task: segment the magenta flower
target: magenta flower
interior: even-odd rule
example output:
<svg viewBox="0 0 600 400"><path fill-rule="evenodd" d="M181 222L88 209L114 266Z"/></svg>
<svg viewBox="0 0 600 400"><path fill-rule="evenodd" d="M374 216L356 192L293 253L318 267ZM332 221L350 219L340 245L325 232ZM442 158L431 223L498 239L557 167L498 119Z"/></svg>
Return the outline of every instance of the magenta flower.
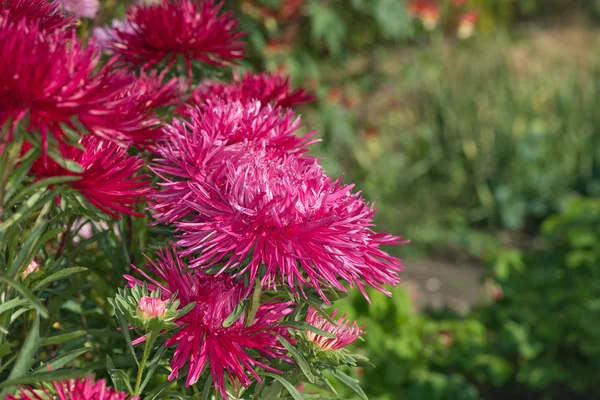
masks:
<svg viewBox="0 0 600 400"><path fill-rule="evenodd" d="M336 336L336 338L329 338L321 336L310 331L306 332L307 339L323 350L339 350L355 342L364 332L355 322L351 323L347 322L345 313L341 318L335 320L336 324L333 324L323 317L314 309L310 308L307 315L306 321L310 324L320 329L330 333ZM338 310L336 310L329 316L333 319L337 316Z"/></svg>
<svg viewBox="0 0 600 400"><path fill-rule="evenodd" d="M195 301L195 307L175 322L182 328L166 342L166 346L176 346L169 379L177 378L182 368L187 367L187 386L197 382L208 362L214 385L226 399L226 381L228 377L234 386L239 382L246 387L251 384L249 374L261 383L261 379L254 368L258 367L276 373L281 372L265 364L265 359L276 358L291 362L278 340L277 333L289 337L287 330L279 325L282 318L292 312L289 302L270 302L260 305L253 322L250 326L246 326L243 315L229 326L224 327L223 323L241 301L247 297L248 291L242 284L229 277L208 275L199 271L191 272L183 272L186 268L182 260L168 251L162 251L158 254L157 261L150 261L145 265L157 279L136 268L149 281L148 288L154 291L158 286L162 292L163 300L169 299L176 292L182 308ZM142 283L130 276L125 276L132 286Z"/></svg>
<svg viewBox="0 0 600 400"><path fill-rule="evenodd" d="M239 153L239 149L230 149L231 145L240 144L262 149L274 154L278 153L301 154L305 152L310 144L315 142L313 139L314 131L300 137L297 132L301 125L300 121L291 110L284 110L267 105L263 107L259 101L251 101L246 104L236 102L226 104L218 101L215 105L206 105L197 109L191 109L191 122L179 121L175 120L172 126L165 126L166 142L158 149L159 157L153 170L165 180L161 184L165 189L156 195L154 205L155 217L161 222L171 223L184 217L192 209L187 203L193 195L188 184L210 174L215 170L220 168L226 163L230 153Z"/></svg>
<svg viewBox="0 0 600 400"><path fill-rule="evenodd" d="M60 5L64 10L77 17L94 18L97 13L99 8L99 4L98 0L59 0Z"/></svg>
<svg viewBox="0 0 600 400"><path fill-rule="evenodd" d="M158 317L159 318L165 315L166 311L166 307L165 303L162 299L145 296L139 299L138 306L138 313L145 318L150 319Z"/></svg>
<svg viewBox="0 0 600 400"><path fill-rule="evenodd" d="M258 100L263 104L271 104L282 107L292 107L298 104L315 100L314 96L310 95L303 89L291 89L289 79L278 73L268 74L264 73L254 74L247 72L242 76L235 74L233 82L229 83L210 81L205 81L199 85L188 100L188 103L194 106L203 104L217 100L223 100L226 102L231 102L238 101L245 104L253 100Z"/></svg>
<svg viewBox="0 0 600 400"><path fill-rule="evenodd" d="M128 155L127 148L91 135L82 136L80 143L87 149L84 151L72 146L62 145L62 154L65 159L77 162L83 169L83 173L77 173L66 170L50 158L40 158L34 162L31 172L39 178L46 178L56 176L77 176L81 179L65 183L75 190L79 191L90 203L109 215L120 218L118 212L137 216L144 216L135 211L135 204L144 200L151 190L150 181L147 176L138 174L144 165L144 158Z"/></svg>
<svg viewBox="0 0 600 400"><path fill-rule="evenodd" d="M82 134L88 132L107 139L128 143L139 138L158 127L160 121L154 117L147 103L148 93L144 92L136 78L126 71L112 71L110 63L95 73L100 57L99 49L93 45L84 48L74 35L57 32L49 33L40 31L36 25L30 25L23 21L12 23L0 18L0 125L11 119L13 127L27 115L28 121L27 130L38 134L46 150L49 136L54 137L59 143L67 141L67 129Z"/></svg>
<svg viewBox="0 0 600 400"><path fill-rule="evenodd" d="M22 21L35 24L39 30L45 31L64 30L62 31L71 30L74 26L75 22L72 17L68 17L58 9L58 2L55 0L8 0L0 2L0 18L6 19L8 24Z"/></svg>
<svg viewBox="0 0 600 400"><path fill-rule="evenodd" d="M178 244L183 249L180 254L193 257L192 266L206 268L224 262L221 270L238 275L248 273L251 282L264 269L260 275L263 285L275 289L278 282L304 294L304 287L311 287L326 300L323 290L329 288L346 291L341 281L357 286L366 297L363 285L367 284L387 293L382 285L399 283L398 273L402 268L401 262L385 253L379 246L402 244L399 237L372 232L371 227L375 210L356 194L351 193L352 186L341 185L339 180L333 182L325 175L316 161L255 146L251 141L223 147L200 135L184 137L174 138L165 148L162 164L155 168L165 181L162 185L166 188L156 195L154 208L159 221L173 222L180 232ZM191 144L202 151L187 151ZM173 178L164 178L168 173ZM246 258L250 262L241 264Z"/></svg>
<svg viewBox="0 0 600 400"><path fill-rule="evenodd" d="M38 400L44 398L62 400L138 400L138 397L131 397L126 393L120 392L107 386L105 380L94 381L94 377L88 377L67 381L61 381L53 382L52 385L56 392L55 396L51 395L46 389L38 389L30 387L21 388L16 395L10 394L6 397L6 400ZM42 394L46 396L39 396Z"/></svg>
<svg viewBox="0 0 600 400"><path fill-rule="evenodd" d="M237 32L238 23L229 12L219 14L222 3L215 4L214 0L197 1L193 0L164 0L155 4L137 3L128 10L127 21L122 25L126 28L114 27L110 37L110 50L128 64L145 68L154 66L162 61L167 61L167 70L176 60L177 56L181 56L185 59L190 77L192 76L191 61L196 60L219 65L243 58L244 43L240 40L244 33Z"/></svg>

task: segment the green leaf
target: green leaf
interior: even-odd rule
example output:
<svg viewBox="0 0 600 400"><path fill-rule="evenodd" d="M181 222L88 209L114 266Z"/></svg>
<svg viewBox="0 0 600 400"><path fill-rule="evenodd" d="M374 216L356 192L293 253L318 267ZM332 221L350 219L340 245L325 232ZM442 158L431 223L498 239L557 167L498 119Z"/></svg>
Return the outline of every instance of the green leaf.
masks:
<svg viewBox="0 0 600 400"><path fill-rule="evenodd" d="M304 374L312 384L315 382L315 378L310 367L310 366L302 354L300 354L282 335L277 335L281 343L292 356Z"/></svg>
<svg viewBox="0 0 600 400"><path fill-rule="evenodd" d="M50 204L49 201L56 193L52 191L40 190L27 199L24 203L22 203L18 210L9 217L4 222L0 223L0 232L4 231L14 224L17 224L28 218L35 213L38 209L47 204Z"/></svg>
<svg viewBox="0 0 600 400"><path fill-rule="evenodd" d="M47 222L41 222L34 227L34 228L27 237L17 257L9 268L8 276L13 276L21 269L29 265L35 256L36 253L43 247L46 242L55 237L60 233L65 232L64 228L53 229L43 234L40 233L45 230L47 226Z"/></svg>
<svg viewBox="0 0 600 400"><path fill-rule="evenodd" d="M145 375L145 377L140 387L139 393L143 393L144 389L150 380L153 376L156 370L160 364L160 362L167 350L167 346L162 346L157 352L152 361L148 364L149 366L148 370Z"/></svg>
<svg viewBox="0 0 600 400"><path fill-rule="evenodd" d="M262 285L260 279L257 277L255 281L254 288L252 296L250 300L247 304L247 309L245 321L245 326L248 327L252 325L255 317L260 305L260 301L262 289Z"/></svg>
<svg viewBox="0 0 600 400"><path fill-rule="evenodd" d="M2 304L0 304L0 315L7 311L21 306L29 303L29 300L26 299L16 298L8 301Z"/></svg>
<svg viewBox="0 0 600 400"><path fill-rule="evenodd" d="M4 202L7 202L13 195L20 186L30 169L32 164L39 157L40 153L39 149L35 148L31 148L25 155L20 163L16 169L12 173L7 184L5 195Z"/></svg>
<svg viewBox="0 0 600 400"><path fill-rule="evenodd" d="M67 333L53 336L42 339L42 346L52 345L65 343L65 342L76 339L87 334L86 330L79 330Z"/></svg>
<svg viewBox="0 0 600 400"><path fill-rule="evenodd" d="M50 283L58 280L63 279L73 274L81 272L87 271L87 268L83 267L72 267L70 268L66 268L59 271L45 278L34 286L33 290L37 290Z"/></svg>
<svg viewBox="0 0 600 400"><path fill-rule="evenodd" d="M245 307L245 301L240 301L231 314L226 318L222 324L223 327L229 327L239 319L243 312Z"/></svg>
<svg viewBox="0 0 600 400"><path fill-rule="evenodd" d="M53 185L56 185L68 182L76 181L81 179L81 177L75 176L60 176L58 177L53 177L40 180L33 183L29 185L17 193L17 195L7 204L7 208L13 207L15 205L23 198L39 189L43 189Z"/></svg>
<svg viewBox="0 0 600 400"><path fill-rule="evenodd" d="M129 326L124 316L120 310L115 306L115 314L118 323L121 330L121 333L125 339L128 347L136 362L139 367L139 361L136 354L134 349L129 331Z"/></svg>
<svg viewBox="0 0 600 400"><path fill-rule="evenodd" d="M8 377L8 382L14 381L26 375L28 371L34 362L40 343L39 331L40 323L39 314L36 314L31 328L19 353L19 355ZM17 384L3 382L5 383L0 384L0 388L5 387L10 387ZM5 393L1 393L0 397Z"/></svg>
<svg viewBox="0 0 600 400"><path fill-rule="evenodd" d="M337 322L333 320L329 314L322 309L320 305L316 302L307 298L307 299L304 300L324 318L329 322L335 326L338 326Z"/></svg>
<svg viewBox="0 0 600 400"><path fill-rule="evenodd" d="M61 370L41 372L14 379L10 379L0 383L0 388L9 388L15 386L33 384L37 384L43 382L59 381L83 377L90 375L89 371L78 369L63 369Z"/></svg>
<svg viewBox="0 0 600 400"><path fill-rule="evenodd" d="M343 372L335 369L330 369L329 372L337 379L344 384L353 391L363 400L368 400L367 396L360 386L359 381L349 376Z"/></svg>
<svg viewBox="0 0 600 400"><path fill-rule="evenodd" d="M47 149L47 154L58 164L62 167L69 171L77 173L82 173L84 170L79 164L72 160L66 158L55 148L49 145Z"/></svg>
<svg viewBox="0 0 600 400"><path fill-rule="evenodd" d="M305 331L310 331L318 335L323 337L335 339L337 337L331 333L318 328L306 322L302 321L287 321L280 325L294 328Z"/></svg>
<svg viewBox="0 0 600 400"><path fill-rule="evenodd" d="M211 375L209 375L206 380L200 398L200 400L209 400L213 383Z"/></svg>
<svg viewBox="0 0 600 400"><path fill-rule="evenodd" d="M28 290L25 286L18 282L8 278L6 276L0 275L0 281L3 281L15 289L29 301L33 308L37 310L39 314L44 318L48 318L48 312L41 302L36 298L32 292Z"/></svg>
<svg viewBox="0 0 600 400"><path fill-rule="evenodd" d="M34 373L44 372L49 370L57 370L61 368L70 362L74 360L80 356L90 351L91 350L83 348L81 349L73 350L60 355L43 365L34 370Z"/></svg>
<svg viewBox="0 0 600 400"><path fill-rule="evenodd" d="M128 376L125 371L116 369L113 362L111 358L107 354L106 359L106 364L107 370L115 388L120 391L128 391L129 393L133 393L133 390L130 384Z"/></svg>
<svg viewBox="0 0 600 400"><path fill-rule="evenodd" d="M259 375L262 375L270 377L276 380L280 383L281 383L294 399L295 400L303 400L302 396L292 384L284 378L278 375L270 373L264 372Z"/></svg>

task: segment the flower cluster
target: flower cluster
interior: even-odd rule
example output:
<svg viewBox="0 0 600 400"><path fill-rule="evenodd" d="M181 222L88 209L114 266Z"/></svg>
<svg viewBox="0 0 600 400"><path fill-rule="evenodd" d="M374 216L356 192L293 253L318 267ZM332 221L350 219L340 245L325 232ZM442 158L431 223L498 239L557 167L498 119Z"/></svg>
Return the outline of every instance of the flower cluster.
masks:
<svg viewBox="0 0 600 400"><path fill-rule="evenodd" d="M356 323L347 322L345 316L334 321L320 309L355 287L368 299L368 287L390 294L385 286L398 284L403 263L385 252L382 246L404 244L400 237L373 231L374 207L349 185L327 175L316 158L308 154L316 133L303 131L303 123L292 107L315 99L303 89L291 87L289 78L279 73L235 73L232 83L198 79L199 62L220 67L236 63L245 53L238 21L215 0L174 0L138 1L129 8L125 20L113 21L112 27L98 28L87 45L77 38L74 16L91 18L98 12L97 0L7 0L0 7L0 123L4 128L0 151L8 144L29 189L60 187L54 204L49 202L45 212L67 229L61 237L56 259L69 246L79 246L99 229L111 230L122 215L152 218L158 234L149 241L159 249L141 266L132 266L136 276L124 275L129 285L109 300L129 350L126 355L137 369L134 386L126 373L107 362L108 371L120 393L91 378L54 382L50 387L22 388L8 400L50 397L68 400L137 399L151 379L143 374L164 374L170 381L183 380L188 388L208 379L203 398L212 390L225 399L233 393L237 397L254 384L258 393L277 378L305 376L326 381L321 371L358 363L345 349L364 332ZM120 242L129 260L136 260L132 219L127 218L110 239ZM30 257L31 265L17 268L25 285L51 267L47 260L42 268ZM89 229L70 236L73 224ZM306 349L307 359L295 349ZM276 384L265 392L281 390ZM147 211L139 205L148 200Z"/></svg>
<svg viewBox="0 0 600 400"><path fill-rule="evenodd" d="M227 398L224 372L234 378L233 385L240 383L245 387L251 383L248 373L260 383L261 379L255 371L256 366L274 372L280 372L270 366L264 361L273 358L289 360L285 354L285 350L278 340L277 334L287 335L285 329L278 326L282 318L291 313L290 302L272 301L260 305L251 323L246 325L244 315L228 324L227 319L248 294L242 283L235 281L232 277L208 275L201 272L185 273L186 267L181 259L173 255L171 251L163 251L158 254L157 260L148 262L145 267L152 275L140 269L135 269L148 280L148 288L152 290L160 289L163 300L167 300L176 294L183 307L195 304L192 309L175 322L182 328L166 342L166 346L177 345L172 362L170 379L177 378L183 369L187 369L186 385L195 385L208 362L217 389ZM138 279L126 275L131 287L142 284ZM144 307L140 300L140 307ZM253 356L250 352L258 354Z"/></svg>

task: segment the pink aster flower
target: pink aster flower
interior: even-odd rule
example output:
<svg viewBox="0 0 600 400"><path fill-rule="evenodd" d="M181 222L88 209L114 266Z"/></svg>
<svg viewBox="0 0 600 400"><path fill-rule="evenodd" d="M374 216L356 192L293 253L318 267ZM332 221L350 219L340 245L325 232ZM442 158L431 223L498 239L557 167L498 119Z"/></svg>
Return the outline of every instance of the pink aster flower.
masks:
<svg viewBox="0 0 600 400"><path fill-rule="evenodd" d="M244 104L239 102L229 103L218 102L214 105L206 105L200 108L190 110L191 114L190 122L174 120L173 125L164 127L167 140L158 148L159 156L153 170L165 179L162 185L165 189L156 195L154 203L155 218L162 222L171 223L183 217L192 210L186 203L193 195L189 187L188 181L192 182L220 168L226 163L231 152L238 153L238 149L228 149L235 144L244 144L250 147L259 148L275 154L282 153L301 155L307 150L309 145L313 143L314 131L300 137L297 132L301 125L300 121L291 110L284 110L267 105L263 106L259 101L251 101Z"/></svg>
<svg viewBox="0 0 600 400"><path fill-rule="evenodd" d="M57 394L51 395L46 388L38 389L30 387L21 388L16 395L10 394L6 397L6 400L38 400L44 398L62 400L137 400L137 397L131 397L126 393L120 392L107 386L105 380L94 381L94 377L88 377L65 381L56 381L51 384Z"/></svg>
<svg viewBox="0 0 600 400"><path fill-rule="evenodd" d="M91 135L86 135L80 140L80 144L84 146L85 151L72 146L62 146L62 154L65 159L75 161L83 168L83 172L79 173L68 171L49 158L41 158L35 161L30 172L39 178L44 178L56 176L79 176L79 180L68 182L69 186L78 191L92 204L109 215L119 218L118 212L138 216L144 216L135 211L135 204L144 200L151 190L150 181L147 176L138 174L144 165L144 158L127 155L127 148Z"/></svg>
<svg viewBox="0 0 600 400"><path fill-rule="evenodd" d="M310 331L306 332L307 339L323 350L338 350L347 346L355 342L364 332L355 322L351 323L347 322L345 313L341 318L335 320L336 324L333 324L323 317L314 309L310 308L307 315L306 321L310 324L320 329L330 333L336 336L336 338L329 338L321 336ZM336 317L338 310L335 310L331 315L332 320Z"/></svg>
<svg viewBox="0 0 600 400"><path fill-rule="evenodd" d="M306 102L313 101L314 97L302 89L291 89L289 79L278 73L268 74L264 73L254 74L247 72L242 76L235 74L233 82L229 83L210 81L206 81L200 84L188 100L188 103L194 106L204 104L210 101L221 100L228 102L240 101L242 103L247 103L253 100L258 100L264 104L273 104L282 107L291 107Z"/></svg>
<svg viewBox="0 0 600 400"><path fill-rule="evenodd" d="M94 18L97 13L99 8L99 4L98 0L59 0L60 5L64 10L77 17Z"/></svg>
<svg viewBox="0 0 600 400"><path fill-rule="evenodd" d="M49 33L40 31L37 25L31 25L23 21L9 23L7 19L0 18L0 125L12 120L12 127L27 116L28 121L27 130L39 134L45 150L50 136L54 137L59 143L66 142L68 129L77 133L84 133L80 127L95 135L117 141L128 142L138 139L141 133L160 123L147 108L148 93L141 93L140 83L129 72L111 70L111 62L95 73L100 57L99 49L94 46L83 47L74 35L57 32Z"/></svg>
<svg viewBox="0 0 600 400"><path fill-rule="evenodd" d="M185 60L191 78L191 61L197 60L216 65L220 65L243 58L244 43L240 40L244 33L237 32L238 23L229 12L219 14L222 4L211 0L198 1L194 0L164 0L155 4L138 3L128 10L125 29L115 27L110 35L110 50L128 64L144 68L154 66L162 61L166 61L168 69L176 60L177 56L182 56Z"/></svg>
<svg viewBox="0 0 600 400"><path fill-rule="evenodd" d="M206 268L225 262L221 270L238 275L248 273L251 282L259 274L264 286L275 289L278 283L304 295L304 288L311 287L327 302L324 289L347 290L341 282L346 281L352 287L357 286L366 297L365 283L389 295L382 285L399 283L398 273L402 268L401 261L380 250L380 246L402 244L400 238L387 234L374 233L371 229L375 209L369 205L356 193L351 192L352 187L330 180L315 161L299 160L295 155L273 156L267 151L250 149L246 146L237 146L238 151L213 173L205 176L199 175L188 185L192 192L184 201L193 211L186 219L174 222L180 233L178 244L183 248L180 254L193 257L192 266Z"/></svg>
<svg viewBox="0 0 600 400"><path fill-rule="evenodd" d="M39 270L39 264L34 260L32 260L25 270L22 272L21 276L24 280L25 279L31 274Z"/></svg>
<svg viewBox="0 0 600 400"><path fill-rule="evenodd" d="M0 18L8 19L8 23L23 21L37 24L38 28L43 31L66 30L71 30L74 26L74 22L73 18L68 17L58 9L58 2L54 0L8 0L0 2ZM2 2L5 5L2 7Z"/></svg>
<svg viewBox="0 0 600 400"><path fill-rule="evenodd" d="M246 387L252 383L248 374L260 382L261 380L254 368L258 367L276 373L281 372L265 364L265 359L276 358L291 362L278 340L277 333L289 337L286 329L280 326L281 319L292 312L289 302L270 302L260 305L253 322L250 326L246 326L243 315L229 326L224 327L223 323L241 301L247 297L249 291L231 277L208 275L199 271L183 272L187 269L182 260L168 251L158 253L157 261L149 261L145 266L157 279L136 268L149 282L148 287L151 291L161 287L163 300L169 299L176 292L182 308L195 301L195 307L175 322L182 328L166 342L166 346L177 346L171 364L170 380L177 378L182 368L187 367L187 386L197 382L205 366L209 364L214 386L227 399L226 378L230 379L234 387L239 383ZM125 276L132 286L142 283L130 276Z"/></svg>

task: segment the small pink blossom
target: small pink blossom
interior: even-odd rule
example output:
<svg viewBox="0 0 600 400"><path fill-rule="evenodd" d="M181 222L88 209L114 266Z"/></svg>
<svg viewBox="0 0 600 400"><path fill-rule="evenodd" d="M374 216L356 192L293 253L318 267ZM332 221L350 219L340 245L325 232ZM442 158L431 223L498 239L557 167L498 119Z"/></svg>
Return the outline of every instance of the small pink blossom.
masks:
<svg viewBox="0 0 600 400"><path fill-rule="evenodd" d="M364 332L355 322L350 323L346 321L346 317L345 313L341 318L335 320L336 324L334 325L322 316L315 310L315 309L310 308L307 315L306 321L315 327L330 333L336 336L336 338L329 338L321 336L310 331L306 332L307 339L314 343L320 348L324 350L339 350L355 342ZM335 310L331 315L332 320L336 317L338 310Z"/></svg>
<svg viewBox="0 0 600 400"><path fill-rule="evenodd" d="M34 260L33 259L25 270L24 270L22 274L22 278L25 279L32 273L33 273L39 270L39 264Z"/></svg>

